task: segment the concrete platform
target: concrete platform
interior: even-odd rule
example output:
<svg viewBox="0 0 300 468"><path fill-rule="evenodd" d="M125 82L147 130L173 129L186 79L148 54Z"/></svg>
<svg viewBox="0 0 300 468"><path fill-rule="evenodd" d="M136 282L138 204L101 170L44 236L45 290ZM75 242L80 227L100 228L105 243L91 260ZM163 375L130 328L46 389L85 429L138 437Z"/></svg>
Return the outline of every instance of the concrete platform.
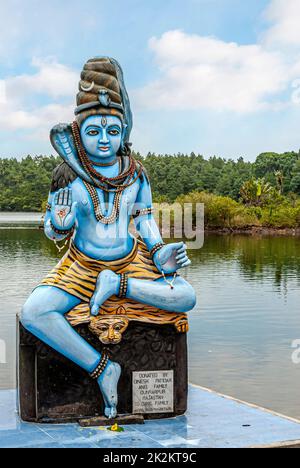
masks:
<svg viewBox="0 0 300 468"><path fill-rule="evenodd" d="M47 425L24 423L20 421L16 412L16 394L15 390L7 391L0 391L0 448L7 448L29 447L38 448L54 447L63 448L84 448L206 448L243 448L254 447L275 448L300 447L300 421L295 420L225 396L200 387L189 385L189 408L186 415L171 419L146 421L145 425L136 425L124 426L125 431L121 433L114 433L103 427L89 428L83 428L76 424L54 425Z"/></svg>

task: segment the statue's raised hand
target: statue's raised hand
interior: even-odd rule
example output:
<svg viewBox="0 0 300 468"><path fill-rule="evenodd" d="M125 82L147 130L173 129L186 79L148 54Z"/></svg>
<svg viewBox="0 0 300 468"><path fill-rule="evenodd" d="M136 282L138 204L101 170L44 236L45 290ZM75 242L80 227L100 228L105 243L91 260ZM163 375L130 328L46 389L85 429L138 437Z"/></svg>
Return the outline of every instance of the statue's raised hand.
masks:
<svg viewBox="0 0 300 468"><path fill-rule="evenodd" d="M155 254L153 258L155 264L160 271L169 274L174 273L178 270L185 267L190 266L191 262L188 257L187 252L187 247L184 242L179 242L165 245L157 252Z"/></svg>
<svg viewBox="0 0 300 468"><path fill-rule="evenodd" d="M56 229L63 230L70 230L74 225L76 218L76 212L77 202L73 202L72 191L71 187L67 187L67 188L59 190L55 195L52 202L51 211L51 219L52 223Z"/></svg>

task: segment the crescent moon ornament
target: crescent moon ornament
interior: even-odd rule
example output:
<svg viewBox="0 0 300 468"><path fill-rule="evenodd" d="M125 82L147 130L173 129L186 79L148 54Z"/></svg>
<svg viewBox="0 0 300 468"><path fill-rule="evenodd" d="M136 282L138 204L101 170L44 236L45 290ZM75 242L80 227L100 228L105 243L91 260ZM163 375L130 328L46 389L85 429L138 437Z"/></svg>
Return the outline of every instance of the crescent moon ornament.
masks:
<svg viewBox="0 0 300 468"><path fill-rule="evenodd" d="M82 91L86 92L90 92L94 87L95 83L94 82L94 80L89 87L85 87L81 84L80 86Z"/></svg>

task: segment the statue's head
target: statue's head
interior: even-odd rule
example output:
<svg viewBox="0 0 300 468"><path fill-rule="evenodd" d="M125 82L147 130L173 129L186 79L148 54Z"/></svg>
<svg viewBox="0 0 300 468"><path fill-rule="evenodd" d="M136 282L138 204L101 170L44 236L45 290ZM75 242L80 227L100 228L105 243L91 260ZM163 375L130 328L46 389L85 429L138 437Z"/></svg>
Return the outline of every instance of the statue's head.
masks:
<svg viewBox="0 0 300 468"><path fill-rule="evenodd" d="M81 139L87 153L93 157L102 158L109 157L115 154L124 155L128 154L129 150L129 139L132 126L132 115L128 95L125 87L122 69L116 60L106 57L97 57L90 60L85 64L81 73L81 79L79 83L79 92L77 95L77 106L75 110L76 119L80 129Z"/></svg>

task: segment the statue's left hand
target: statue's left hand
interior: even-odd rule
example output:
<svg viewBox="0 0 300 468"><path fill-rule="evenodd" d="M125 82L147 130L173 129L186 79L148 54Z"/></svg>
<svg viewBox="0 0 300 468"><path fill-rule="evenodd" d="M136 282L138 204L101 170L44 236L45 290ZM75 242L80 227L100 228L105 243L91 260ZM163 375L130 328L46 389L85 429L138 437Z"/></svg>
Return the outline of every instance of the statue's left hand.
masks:
<svg viewBox="0 0 300 468"><path fill-rule="evenodd" d="M185 267L189 266L191 263L187 254L187 247L184 242L179 242L165 245L157 252L155 254L153 258L155 264L159 270L167 274L174 273L178 270Z"/></svg>
<svg viewBox="0 0 300 468"><path fill-rule="evenodd" d="M69 186L69 188L62 189L57 192L53 200L51 210L51 220L55 228L62 230L67 230L71 229L74 225L76 217L76 210L77 202L73 202L72 195L72 190Z"/></svg>

